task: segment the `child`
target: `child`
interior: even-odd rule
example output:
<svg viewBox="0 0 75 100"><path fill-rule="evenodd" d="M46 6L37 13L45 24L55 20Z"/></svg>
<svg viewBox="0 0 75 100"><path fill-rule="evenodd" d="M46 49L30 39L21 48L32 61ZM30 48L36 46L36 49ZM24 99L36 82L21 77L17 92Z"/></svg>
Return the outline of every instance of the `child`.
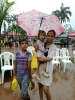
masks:
<svg viewBox="0 0 75 100"><path fill-rule="evenodd" d="M22 94L22 99L26 100L30 100L30 98L28 94L28 89L30 80L33 84L31 74L31 70L30 65L32 57L30 52L27 51L28 43L29 42L25 39L22 39L20 42L21 47L21 51L17 52L16 53L14 57L14 79L16 77L18 81Z"/></svg>
<svg viewBox="0 0 75 100"><path fill-rule="evenodd" d="M44 56L44 52L45 54L48 50L44 48L44 42L46 35L45 31L40 30L38 34L38 39L40 40L37 41L37 45L34 45L35 49L36 49L38 44L39 48L37 51L37 57L39 58ZM42 73L45 77L49 77L49 75L46 71L46 61L43 65L43 68ZM38 68L37 68L34 73L33 76L34 77L38 80L40 80L39 76L38 75ZM39 63L38 65L38 67L41 62L37 62Z"/></svg>

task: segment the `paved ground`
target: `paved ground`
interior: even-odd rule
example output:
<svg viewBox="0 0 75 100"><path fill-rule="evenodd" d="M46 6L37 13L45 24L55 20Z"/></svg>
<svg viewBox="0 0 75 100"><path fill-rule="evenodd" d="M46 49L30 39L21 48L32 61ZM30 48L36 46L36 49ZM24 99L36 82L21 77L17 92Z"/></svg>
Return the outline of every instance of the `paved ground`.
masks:
<svg viewBox="0 0 75 100"><path fill-rule="evenodd" d="M63 73L62 69L63 65L61 65L62 67L61 66L61 71L59 74L58 70L58 67L56 67L56 70L54 74L53 72L53 82L51 86L50 87L50 91L52 99L53 100L75 100L75 64L72 63L71 67L70 68L68 64L67 67L67 69L65 73ZM11 88L12 77L11 77L9 72L7 72L5 73L4 84L0 84L0 100L21 100L20 97L20 92L19 87L16 91L12 91ZM38 90L38 86L36 81L34 81L36 85L35 89L33 91L29 91L29 92L31 99L32 100L40 100L39 97ZM12 49L8 49L5 51L10 51L14 53L14 52L18 50L18 48L15 49L15 51L13 47ZM70 54L70 56L73 56L71 48L69 48ZM44 95L44 100L46 100L45 96ZM7 73L7 77L6 75ZM2 50L3 52L3 49Z"/></svg>

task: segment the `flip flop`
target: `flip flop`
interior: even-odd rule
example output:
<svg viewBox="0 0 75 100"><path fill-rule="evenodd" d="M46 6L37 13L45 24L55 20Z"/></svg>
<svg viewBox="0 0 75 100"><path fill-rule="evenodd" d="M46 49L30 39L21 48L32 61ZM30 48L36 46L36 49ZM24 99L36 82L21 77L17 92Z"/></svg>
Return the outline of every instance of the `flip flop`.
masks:
<svg viewBox="0 0 75 100"><path fill-rule="evenodd" d="M32 75L32 77L33 77L39 81L40 79L38 75Z"/></svg>
<svg viewBox="0 0 75 100"><path fill-rule="evenodd" d="M44 77L49 77L50 76L47 72L43 72L42 75L46 76Z"/></svg>

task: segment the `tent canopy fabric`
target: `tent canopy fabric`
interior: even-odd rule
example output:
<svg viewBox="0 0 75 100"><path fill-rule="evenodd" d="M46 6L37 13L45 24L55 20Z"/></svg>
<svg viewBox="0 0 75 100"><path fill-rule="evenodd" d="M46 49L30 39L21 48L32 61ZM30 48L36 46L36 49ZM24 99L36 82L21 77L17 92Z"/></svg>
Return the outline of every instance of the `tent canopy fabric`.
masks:
<svg viewBox="0 0 75 100"><path fill-rule="evenodd" d="M60 35L59 38L64 38L68 37L68 34L65 33L65 34Z"/></svg>
<svg viewBox="0 0 75 100"><path fill-rule="evenodd" d="M68 37L75 37L75 33L70 33L72 34L68 34Z"/></svg>
<svg viewBox="0 0 75 100"><path fill-rule="evenodd" d="M10 33L8 33L7 36L21 36L21 34L17 34L14 32Z"/></svg>
<svg viewBox="0 0 75 100"><path fill-rule="evenodd" d="M14 32L10 32L12 33L5 34L1 34L2 37L3 35L6 36L20 36L22 35Z"/></svg>

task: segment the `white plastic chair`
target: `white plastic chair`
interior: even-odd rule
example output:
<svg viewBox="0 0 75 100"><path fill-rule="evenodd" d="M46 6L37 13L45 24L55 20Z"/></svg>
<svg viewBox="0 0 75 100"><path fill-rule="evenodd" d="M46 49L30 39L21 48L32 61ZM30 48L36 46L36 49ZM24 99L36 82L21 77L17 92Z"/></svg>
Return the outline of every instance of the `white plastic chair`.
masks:
<svg viewBox="0 0 75 100"><path fill-rule="evenodd" d="M59 73L60 71L60 65L59 56L60 58L59 54L58 49L57 49L56 53L52 60L52 68L54 69L55 66L53 65L59 65Z"/></svg>
<svg viewBox="0 0 75 100"><path fill-rule="evenodd" d="M59 50L68 51L68 49L66 48L62 48Z"/></svg>
<svg viewBox="0 0 75 100"><path fill-rule="evenodd" d="M35 48L33 46L29 46L27 49L27 51L31 52L32 56L33 54L33 52Z"/></svg>
<svg viewBox="0 0 75 100"><path fill-rule="evenodd" d="M68 49L61 49L60 52L61 57L61 61L64 65L63 73L64 71L65 73L65 71L67 64L70 64L70 66L72 62L71 62Z"/></svg>
<svg viewBox="0 0 75 100"><path fill-rule="evenodd" d="M61 59L60 50L58 47L56 50L56 57L60 60Z"/></svg>
<svg viewBox="0 0 75 100"><path fill-rule="evenodd" d="M75 63L75 49L73 52L74 60Z"/></svg>
<svg viewBox="0 0 75 100"><path fill-rule="evenodd" d="M15 47L17 43L18 47L19 49L19 42L14 42L14 47Z"/></svg>
<svg viewBox="0 0 75 100"><path fill-rule="evenodd" d="M14 55L10 52L4 52L2 53L1 54L1 66L2 76L1 74L2 78L2 84L4 81L4 72L8 70L12 71L11 72L11 76L12 76L13 64ZM10 65L10 61L11 59L11 63Z"/></svg>
<svg viewBox="0 0 75 100"><path fill-rule="evenodd" d="M60 52L61 60L64 56L68 56L70 58L68 49L66 48L62 48L61 50L60 48Z"/></svg>

